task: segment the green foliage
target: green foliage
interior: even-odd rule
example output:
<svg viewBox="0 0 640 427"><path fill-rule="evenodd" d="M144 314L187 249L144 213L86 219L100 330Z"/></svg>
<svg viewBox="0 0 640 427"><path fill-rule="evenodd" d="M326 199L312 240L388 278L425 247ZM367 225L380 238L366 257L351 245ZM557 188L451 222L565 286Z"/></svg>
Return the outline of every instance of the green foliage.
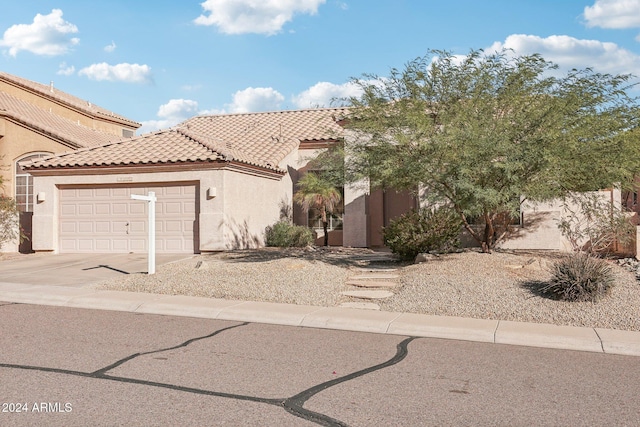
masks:
<svg viewBox="0 0 640 427"><path fill-rule="evenodd" d="M332 181L321 175L312 172L308 172L297 182L298 190L294 195L293 200L301 206L306 213L311 209L319 209L324 231L324 246L328 246L328 221L327 214L336 212L340 208L341 194Z"/></svg>
<svg viewBox="0 0 640 427"><path fill-rule="evenodd" d="M0 196L0 247L5 243L22 237L21 235L19 221L19 213L14 199L1 195Z"/></svg>
<svg viewBox="0 0 640 427"><path fill-rule="evenodd" d="M267 246L276 247L305 247L313 244L314 240L312 231L306 227L293 225L287 221L280 221L275 224L266 228L265 233L265 242Z"/></svg>
<svg viewBox="0 0 640 427"><path fill-rule="evenodd" d="M612 270L609 264L603 259L595 257L585 253L580 252L571 254L554 264L551 270L552 274L552 278L549 285L544 288L544 291L552 294L560 299L570 301L588 301L595 302L608 294L615 283L615 278Z"/></svg>
<svg viewBox="0 0 640 427"><path fill-rule="evenodd" d="M388 226L383 229L383 236L385 244L390 248L392 252L398 255L403 259L413 259L420 253L433 251L440 252L447 252L459 247L459 237L462 224L458 215L450 209L440 208L435 210L426 209L414 210L392 221Z"/></svg>
<svg viewBox="0 0 640 427"><path fill-rule="evenodd" d="M481 51L472 51L464 57L457 57L448 52L430 51L427 55L408 63L403 70L392 69L389 76L366 75L353 81L362 91L362 96L350 98L352 109L347 125L351 132L345 146L345 178L348 183L369 178L372 185L403 189L421 188L432 202L449 204L460 215L469 234L488 252L510 234L508 226L502 232L493 224L497 218L516 215L522 200L544 201L563 196L569 191L595 190L608 187L613 183L628 184L640 167L640 147L637 128L640 124L638 101L626 93L632 86L629 75L598 74L590 70L574 70L561 74L555 65L546 61L540 55L514 56L509 50L488 55ZM484 232L474 229L466 218L481 218L485 226Z"/></svg>
<svg viewBox="0 0 640 427"><path fill-rule="evenodd" d="M635 227L631 221L629 215L619 207L614 206L607 198L603 197L603 193L591 192L587 193L571 193L565 198L563 206L565 214L559 221L558 226L562 233L571 245L574 251L582 251L591 254L605 254L612 251L615 243L625 245L631 242L636 232Z"/></svg>

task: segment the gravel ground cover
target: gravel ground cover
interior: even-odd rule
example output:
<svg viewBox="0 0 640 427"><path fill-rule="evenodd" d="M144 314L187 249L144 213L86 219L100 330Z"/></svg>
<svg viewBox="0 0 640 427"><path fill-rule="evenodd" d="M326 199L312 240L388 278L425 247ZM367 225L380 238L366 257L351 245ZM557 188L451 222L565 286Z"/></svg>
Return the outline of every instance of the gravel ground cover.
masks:
<svg viewBox="0 0 640 427"><path fill-rule="evenodd" d="M633 272L611 261L616 277L616 284L608 296L596 303L587 302L573 303L551 300L535 290L549 278L548 267L561 255L556 253L530 252L498 252L483 254L472 250L433 257L421 264L410 264L380 259L380 255L365 249L281 249L261 249L197 255L192 258L160 267L155 275L133 274L100 284L97 288L242 300L277 302L328 307L359 300L340 295L341 291L355 289L345 284L348 278L360 273L362 268L396 268L400 278L391 298L375 301L383 311L403 312L543 323L640 331L640 285Z"/></svg>

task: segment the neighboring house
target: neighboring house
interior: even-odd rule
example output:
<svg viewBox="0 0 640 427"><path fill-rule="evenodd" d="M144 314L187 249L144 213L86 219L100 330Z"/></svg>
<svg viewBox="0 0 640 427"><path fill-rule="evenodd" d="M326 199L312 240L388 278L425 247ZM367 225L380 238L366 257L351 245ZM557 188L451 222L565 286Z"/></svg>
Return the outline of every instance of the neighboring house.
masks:
<svg viewBox="0 0 640 427"><path fill-rule="evenodd" d="M31 175L19 165L23 162L56 154L132 137L140 124L71 95L56 89L52 84L44 85L5 73L0 71L0 174L4 184L0 192L7 196L15 198L21 214L21 224L27 236L31 236L31 217L34 205L33 181ZM1 247L0 251L14 251L18 249L18 242ZM19 249L24 252L30 252L31 238L21 244Z"/></svg>

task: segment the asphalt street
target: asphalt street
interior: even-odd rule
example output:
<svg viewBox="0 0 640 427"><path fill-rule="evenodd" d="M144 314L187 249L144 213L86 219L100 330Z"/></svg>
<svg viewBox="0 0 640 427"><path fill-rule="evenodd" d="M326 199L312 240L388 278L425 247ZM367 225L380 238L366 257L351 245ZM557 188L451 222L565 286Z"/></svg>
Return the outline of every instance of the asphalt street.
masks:
<svg viewBox="0 0 640 427"><path fill-rule="evenodd" d="M0 426L105 426L130 425L295 426L318 425L382 426L479 425L637 425L640 419L640 357L427 338L182 317L9 303L0 303L1 332L0 339Z"/></svg>

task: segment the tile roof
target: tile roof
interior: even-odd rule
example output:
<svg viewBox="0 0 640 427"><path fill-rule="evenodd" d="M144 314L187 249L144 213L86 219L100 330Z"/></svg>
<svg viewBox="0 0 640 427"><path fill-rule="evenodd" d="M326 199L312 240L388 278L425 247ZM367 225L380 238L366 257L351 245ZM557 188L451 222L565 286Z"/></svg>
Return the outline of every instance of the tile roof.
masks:
<svg viewBox="0 0 640 427"><path fill-rule="evenodd" d="M348 111L344 108L329 108L325 109L291 110L273 112L196 116L183 122L179 125L195 132L225 141L228 145L249 155L255 162L276 165L287 155L295 149L301 141L320 141L335 138L342 134L342 127L337 123Z"/></svg>
<svg viewBox="0 0 640 427"><path fill-rule="evenodd" d="M84 100L62 91L55 89L52 84L48 85L42 84L26 79L3 72L0 72L0 80L8 82L36 92L42 96L68 105L89 114L97 117L101 117L122 122L134 127L139 128L141 124L96 105L88 101Z"/></svg>
<svg viewBox="0 0 640 427"><path fill-rule="evenodd" d="M22 164L28 170L37 170L78 167L124 166L226 161L236 161L248 164L255 164L245 155L226 146L223 142L217 141L178 128L174 128L136 137L131 139L78 150ZM276 168L268 168L273 170L283 172Z"/></svg>
<svg viewBox="0 0 640 427"><path fill-rule="evenodd" d="M44 110L26 101L17 98L4 92L0 91L0 118L7 117L60 140L75 148L101 145L121 138L112 134L92 129Z"/></svg>
<svg viewBox="0 0 640 427"><path fill-rule="evenodd" d="M30 169L43 169L77 167L160 164L209 161L234 161L257 166L279 172L285 172L277 166L283 158L298 147L301 141L324 141L337 138L342 127L336 122L345 115L347 110L343 109L325 109L201 116L192 118L171 129L143 135L124 141L64 154L47 159L35 161L25 166Z"/></svg>

